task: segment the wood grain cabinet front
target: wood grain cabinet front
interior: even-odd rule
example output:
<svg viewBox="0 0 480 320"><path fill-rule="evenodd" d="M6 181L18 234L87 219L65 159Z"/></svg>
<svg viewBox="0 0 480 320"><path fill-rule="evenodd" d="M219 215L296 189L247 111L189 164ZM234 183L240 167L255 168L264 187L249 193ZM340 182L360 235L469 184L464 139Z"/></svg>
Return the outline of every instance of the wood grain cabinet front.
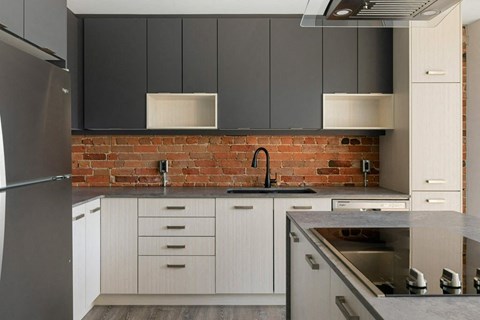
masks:
<svg viewBox="0 0 480 320"><path fill-rule="evenodd" d="M243 293L251 294L268 293L273 293L273 199L259 199L244 198L240 199L216 199L216 210L217 214L216 223L216 292L224 294Z"/></svg>
<svg viewBox="0 0 480 320"><path fill-rule="evenodd" d="M101 220L101 294L137 294L137 258L138 260L137 247L138 232L137 223L137 199L119 198L106 198L101 200L102 211Z"/></svg>
<svg viewBox="0 0 480 320"><path fill-rule="evenodd" d="M139 294L211 294L215 293L215 257L207 256L139 256Z"/></svg>

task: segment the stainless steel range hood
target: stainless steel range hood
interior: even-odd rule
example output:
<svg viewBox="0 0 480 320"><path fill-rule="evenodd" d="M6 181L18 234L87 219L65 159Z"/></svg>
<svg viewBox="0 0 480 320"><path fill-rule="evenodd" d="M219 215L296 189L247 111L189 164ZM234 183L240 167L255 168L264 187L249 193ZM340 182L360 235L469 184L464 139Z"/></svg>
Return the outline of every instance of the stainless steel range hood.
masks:
<svg viewBox="0 0 480 320"><path fill-rule="evenodd" d="M301 22L301 27L352 27L383 28L408 28L412 23L417 27L434 27L440 23L443 19L462 0L309 0Z"/></svg>

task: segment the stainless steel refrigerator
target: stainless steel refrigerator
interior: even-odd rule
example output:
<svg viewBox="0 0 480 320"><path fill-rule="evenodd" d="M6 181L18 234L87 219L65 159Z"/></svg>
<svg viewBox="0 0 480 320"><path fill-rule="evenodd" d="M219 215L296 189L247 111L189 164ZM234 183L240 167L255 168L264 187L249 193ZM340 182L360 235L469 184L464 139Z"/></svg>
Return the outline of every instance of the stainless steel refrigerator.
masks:
<svg viewBox="0 0 480 320"><path fill-rule="evenodd" d="M9 320L24 319L36 319L63 320L72 318L72 245L71 182L68 177L71 171L70 111L69 76L67 72L49 63L36 58L0 42L0 225L0 318Z"/></svg>

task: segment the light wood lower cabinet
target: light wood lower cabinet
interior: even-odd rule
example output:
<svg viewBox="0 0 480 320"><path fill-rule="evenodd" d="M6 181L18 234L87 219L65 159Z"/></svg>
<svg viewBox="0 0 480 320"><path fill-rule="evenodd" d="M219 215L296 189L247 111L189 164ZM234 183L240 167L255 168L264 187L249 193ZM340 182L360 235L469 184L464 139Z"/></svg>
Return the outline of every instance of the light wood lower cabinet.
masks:
<svg viewBox="0 0 480 320"><path fill-rule="evenodd" d="M331 206L332 200L328 198L287 198L275 198L274 201L274 289L275 293L282 294L286 294L286 222L286 213L290 211L331 211Z"/></svg>
<svg viewBox="0 0 480 320"><path fill-rule="evenodd" d="M100 200L96 200L74 207L72 219L73 253L73 315L74 320L79 320L83 318L93 306L94 300L100 295Z"/></svg>
<svg viewBox="0 0 480 320"><path fill-rule="evenodd" d="M357 316L359 320L371 320L376 319L371 314L333 270L331 271L330 299L330 304L331 314L329 319L334 320L354 319L349 317Z"/></svg>
<svg viewBox="0 0 480 320"><path fill-rule="evenodd" d="M72 227L72 239L73 247L72 254L73 276L73 320L81 320L87 312L86 307L86 251L85 242L86 238L85 209L85 205L81 205L73 208Z"/></svg>
<svg viewBox="0 0 480 320"><path fill-rule="evenodd" d="M360 320L370 320L375 318L370 313L327 263L317 250L298 229L294 224L291 223L289 244L290 248L290 284L289 301L290 320L337 320L354 319L353 316L358 316Z"/></svg>
<svg viewBox="0 0 480 320"><path fill-rule="evenodd" d="M211 294L215 293L215 257L210 256L139 256L139 294Z"/></svg>
<svg viewBox="0 0 480 320"><path fill-rule="evenodd" d="M326 262L308 241L300 233L296 227L292 225L290 243L291 252L290 289L291 320L330 320L330 275L331 269Z"/></svg>
<svg viewBox="0 0 480 320"><path fill-rule="evenodd" d="M190 256L188 255L197 256L215 256L215 237L139 237L139 255L150 256Z"/></svg>
<svg viewBox="0 0 480 320"><path fill-rule="evenodd" d="M138 236L137 227L137 199L117 198L107 198L101 200L102 211L101 220L101 294L133 294L137 293L137 240Z"/></svg>
<svg viewBox="0 0 480 320"><path fill-rule="evenodd" d="M273 199L244 198L240 199L216 199L216 292L225 294L236 293L247 293L251 294L264 293L273 293Z"/></svg>
<svg viewBox="0 0 480 320"><path fill-rule="evenodd" d="M215 218L139 218L139 235L142 236L215 236Z"/></svg>
<svg viewBox="0 0 480 320"><path fill-rule="evenodd" d="M86 206L86 278L86 305L89 310L92 307L95 299L100 295L100 277L101 269L100 265L101 257L100 249L101 239L101 208L99 199L87 203Z"/></svg>
<svg viewBox="0 0 480 320"><path fill-rule="evenodd" d="M462 196L461 192L438 192L412 192L412 196L411 200L412 206L412 210L417 211L462 211Z"/></svg>

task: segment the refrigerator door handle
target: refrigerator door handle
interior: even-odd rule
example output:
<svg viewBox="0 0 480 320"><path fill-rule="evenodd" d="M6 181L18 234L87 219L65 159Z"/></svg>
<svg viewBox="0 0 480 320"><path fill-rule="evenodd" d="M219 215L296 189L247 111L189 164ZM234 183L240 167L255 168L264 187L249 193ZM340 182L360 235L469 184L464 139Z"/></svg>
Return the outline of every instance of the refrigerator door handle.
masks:
<svg viewBox="0 0 480 320"><path fill-rule="evenodd" d="M5 229L6 207L6 192L0 192L0 281L1 279L3 260L4 244L5 238ZM2 124L0 115L0 187L6 187L6 172L5 163L4 144Z"/></svg>

